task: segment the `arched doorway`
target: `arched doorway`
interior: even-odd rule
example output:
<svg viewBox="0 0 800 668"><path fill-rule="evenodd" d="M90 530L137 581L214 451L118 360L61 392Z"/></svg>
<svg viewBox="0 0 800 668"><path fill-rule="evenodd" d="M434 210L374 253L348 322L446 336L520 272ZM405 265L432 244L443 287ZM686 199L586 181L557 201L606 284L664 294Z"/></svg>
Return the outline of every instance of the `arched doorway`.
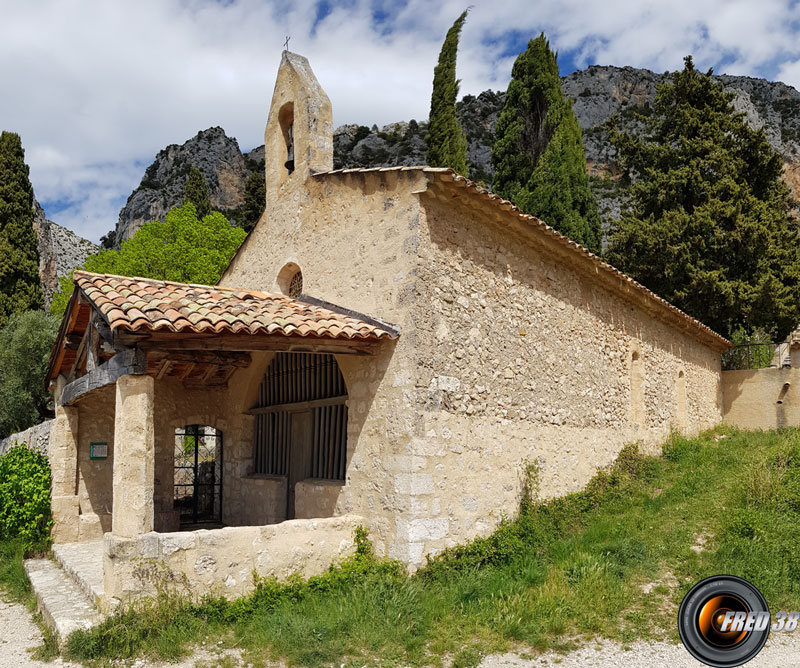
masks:
<svg viewBox="0 0 800 668"><path fill-rule="evenodd" d="M210 426L193 424L175 430L174 449L174 509L180 511L180 525L185 526L204 524L222 524L222 453L223 443L222 432Z"/></svg>
<svg viewBox="0 0 800 668"><path fill-rule="evenodd" d="M285 477L287 490L286 517L291 520L295 515L295 494L297 483L310 479L344 481L347 457L347 391L343 377L334 356L330 354L277 353L269 365L259 388L258 406L251 411L255 416L254 452L253 469L256 474Z"/></svg>

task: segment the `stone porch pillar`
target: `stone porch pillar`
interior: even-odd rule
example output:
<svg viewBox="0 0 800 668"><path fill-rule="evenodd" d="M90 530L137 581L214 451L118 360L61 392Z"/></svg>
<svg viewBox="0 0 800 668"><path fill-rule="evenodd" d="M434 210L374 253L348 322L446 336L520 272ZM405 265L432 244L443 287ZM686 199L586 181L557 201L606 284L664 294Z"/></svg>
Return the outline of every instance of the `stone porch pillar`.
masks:
<svg viewBox="0 0 800 668"><path fill-rule="evenodd" d="M79 429L78 408L56 405L55 409L55 417L51 429L48 452L51 468L51 502L53 523L52 538L55 544L79 541L79 498L77 494L77 466ZM64 377L59 377L56 382L54 394L58 402L64 385Z"/></svg>
<svg viewBox="0 0 800 668"><path fill-rule="evenodd" d="M143 375L123 375L116 381L116 402L114 440L112 532L117 537L133 538L154 530L154 378Z"/></svg>

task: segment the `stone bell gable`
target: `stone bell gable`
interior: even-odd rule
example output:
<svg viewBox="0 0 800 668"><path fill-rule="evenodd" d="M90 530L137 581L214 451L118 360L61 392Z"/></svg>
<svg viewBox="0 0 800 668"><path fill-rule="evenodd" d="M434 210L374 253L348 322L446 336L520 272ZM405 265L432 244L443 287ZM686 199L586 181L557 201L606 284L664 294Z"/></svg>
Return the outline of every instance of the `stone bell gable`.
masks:
<svg viewBox="0 0 800 668"><path fill-rule="evenodd" d="M306 58L284 50L278 72L265 131L266 194L267 210L285 190L293 191L296 185L305 181L311 173L331 170L333 165L333 132L332 109L329 99L317 80Z"/></svg>

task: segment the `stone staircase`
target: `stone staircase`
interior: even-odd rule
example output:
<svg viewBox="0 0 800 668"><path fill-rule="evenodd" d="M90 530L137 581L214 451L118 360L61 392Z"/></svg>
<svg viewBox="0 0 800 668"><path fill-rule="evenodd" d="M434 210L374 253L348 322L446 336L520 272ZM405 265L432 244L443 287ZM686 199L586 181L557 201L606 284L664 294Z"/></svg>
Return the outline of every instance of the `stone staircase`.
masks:
<svg viewBox="0 0 800 668"><path fill-rule="evenodd" d="M52 549L55 559L32 559L24 561L24 566L30 580L37 602L37 607L45 622L56 634L61 644L72 631L90 628L102 621L103 616L99 611L99 604L103 595L103 541L55 545Z"/></svg>

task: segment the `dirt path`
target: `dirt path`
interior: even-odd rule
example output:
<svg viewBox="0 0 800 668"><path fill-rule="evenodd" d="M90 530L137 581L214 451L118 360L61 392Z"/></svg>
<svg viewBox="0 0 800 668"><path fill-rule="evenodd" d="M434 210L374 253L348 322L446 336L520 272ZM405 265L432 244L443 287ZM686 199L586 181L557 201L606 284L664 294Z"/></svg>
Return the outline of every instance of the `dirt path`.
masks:
<svg viewBox="0 0 800 668"><path fill-rule="evenodd" d="M665 643L633 643L627 651L618 644L606 641L598 641L565 655L550 652L532 659L512 653L486 656L480 664L480 668L583 668L589 666L596 668L655 668L662 665L671 668L696 668L703 665L693 659L682 646ZM66 662L59 658L52 662L44 663L31 659L30 651L42 643L41 632L24 605L0 601L0 668L83 668L78 664ZM794 634L773 634L768 643L756 659L747 664L747 668L800 668L800 629ZM201 649L194 655L177 664L155 663L140 659L131 663L132 668L214 668L218 666L243 666L239 660L223 663L220 654Z"/></svg>
<svg viewBox="0 0 800 668"><path fill-rule="evenodd" d="M0 600L0 668L84 668L79 664L66 662L59 658L54 661L45 663L32 659L30 652L42 643L42 635L32 616L24 606L16 603L8 603ZM131 668L214 668L221 663L220 654L203 650L179 663L173 664L154 663L141 659L131 662ZM237 666L243 665L237 659L232 665Z"/></svg>
<svg viewBox="0 0 800 668"><path fill-rule="evenodd" d="M524 659L515 654L493 655L485 657L479 668L587 668L657 668L662 667L675 668L703 668L704 664L694 659L683 646L662 642L652 644L640 642L632 643L627 650L618 644L607 641L598 641L565 655L549 652L533 659ZM755 659L745 665L749 668L800 668L800 631L793 634L772 634L767 644Z"/></svg>

